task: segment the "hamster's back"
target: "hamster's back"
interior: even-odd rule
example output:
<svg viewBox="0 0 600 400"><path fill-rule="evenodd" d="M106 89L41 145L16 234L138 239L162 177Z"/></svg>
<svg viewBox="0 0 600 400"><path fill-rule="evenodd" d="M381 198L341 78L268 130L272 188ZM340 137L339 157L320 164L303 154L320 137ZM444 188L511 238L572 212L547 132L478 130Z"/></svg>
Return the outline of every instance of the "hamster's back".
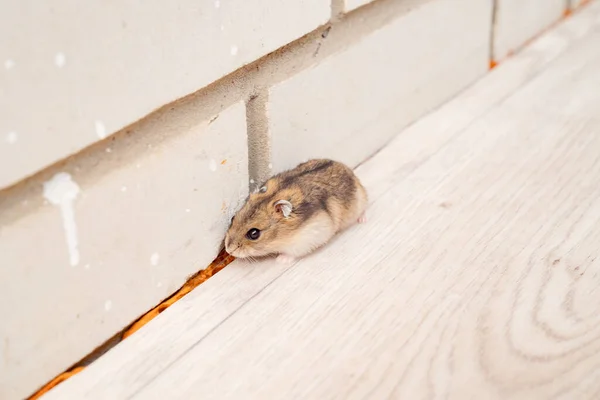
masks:
<svg viewBox="0 0 600 400"><path fill-rule="evenodd" d="M336 227L336 231L342 229L351 224L363 213L367 202L367 196L364 188L350 168L339 162L326 159L314 159L301 164L295 168L284 172L272 178L277 181L280 190L291 188L300 191L301 195L298 204L294 204L294 208L299 216L306 220L318 212L325 212L330 216Z"/></svg>

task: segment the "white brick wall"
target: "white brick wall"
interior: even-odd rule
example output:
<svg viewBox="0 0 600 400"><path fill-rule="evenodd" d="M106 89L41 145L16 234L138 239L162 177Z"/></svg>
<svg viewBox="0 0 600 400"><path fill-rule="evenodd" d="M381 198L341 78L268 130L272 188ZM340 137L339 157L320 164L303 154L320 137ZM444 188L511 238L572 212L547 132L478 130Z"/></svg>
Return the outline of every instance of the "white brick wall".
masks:
<svg viewBox="0 0 600 400"><path fill-rule="evenodd" d="M251 62L303 35L327 21L330 15L329 0L216 0L165 2L160 0L107 2L97 2L84 5L70 0L45 1L4 1L0 18L0 59L5 65L0 71L0 161L11 168L0 168L0 189L21 179L99 140L99 134L111 134L165 104L196 91L247 63Z"/></svg>
<svg viewBox="0 0 600 400"><path fill-rule="evenodd" d="M478 0L435 0L422 5L366 38L356 45L291 78L272 88L269 97L268 111L272 141L274 172L292 167L302 160L314 157L330 157L355 165L379 149L405 126L453 95L484 73L488 67L489 33L491 17L491 2Z"/></svg>
<svg viewBox="0 0 600 400"><path fill-rule="evenodd" d="M74 179L82 190L73 204L80 260L77 265L71 266L60 209L50 203L10 221L11 217L24 213L17 209L28 205L16 204L13 209L4 210L0 217L0 294L0 336L7 347L0 360L0 399L23 398L77 361L181 286L190 275L207 266L216 255L229 220L229 213L247 193L248 184L245 109L242 103L223 111L211 124L206 121L167 132L165 141L154 146L142 155L94 182L79 182L75 172ZM113 152L105 156L119 158L119 154ZM39 199L41 203L43 189L39 187Z"/></svg>
<svg viewBox="0 0 600 400"><path fill-rule="evenodd" d="M496 19L494 34L494 41L493 48L495 60L501 60L510 54L518 50L528 41L559 20L567 8L567 2L563 0L497 0Z"/></svg>

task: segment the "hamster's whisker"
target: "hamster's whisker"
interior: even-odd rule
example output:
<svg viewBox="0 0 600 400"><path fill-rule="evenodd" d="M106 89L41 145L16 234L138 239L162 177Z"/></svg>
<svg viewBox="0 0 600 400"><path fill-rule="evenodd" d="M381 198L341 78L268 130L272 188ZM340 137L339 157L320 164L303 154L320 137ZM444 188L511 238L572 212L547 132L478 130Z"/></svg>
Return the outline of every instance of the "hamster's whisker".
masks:
<svg viewBox="0 0 600 400"><path fill-rule="evenodd" d="M253 264L257 262L257 259L254 257L251 256L247 257L247 258L250 264Z"/></svg>

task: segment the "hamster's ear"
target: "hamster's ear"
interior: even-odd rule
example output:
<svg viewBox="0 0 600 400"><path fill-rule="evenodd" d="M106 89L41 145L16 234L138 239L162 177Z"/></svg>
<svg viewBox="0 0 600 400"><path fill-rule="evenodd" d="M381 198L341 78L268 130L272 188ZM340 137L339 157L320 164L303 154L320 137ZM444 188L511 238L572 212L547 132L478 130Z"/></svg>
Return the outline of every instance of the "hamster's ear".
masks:
<svg viewBox="0 0 600 400"><path fill-rule="evenodd" d="M281 213L282 214L284 218L288 218L290 215L293 209L292 205L289 201L285 200L278 200L274 205L276 211Z"/></svg>

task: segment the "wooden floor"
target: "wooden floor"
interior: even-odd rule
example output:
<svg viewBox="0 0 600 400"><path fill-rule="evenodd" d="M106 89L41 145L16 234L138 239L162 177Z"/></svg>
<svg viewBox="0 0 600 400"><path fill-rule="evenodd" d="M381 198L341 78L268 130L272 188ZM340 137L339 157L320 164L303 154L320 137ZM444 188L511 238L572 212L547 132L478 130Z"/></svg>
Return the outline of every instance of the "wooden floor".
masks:
<svg viewBox="0 0 600 400"><path fill-rule="evenodd" d="M548 33L446 105L404 131L392 143L357 169L371 195L368 224L354 227L319 252L290 267L270 262L247 264L237 260L82 372L46 395L45 399L461 399L600 399L600 8L598 1Z"/></svg>

